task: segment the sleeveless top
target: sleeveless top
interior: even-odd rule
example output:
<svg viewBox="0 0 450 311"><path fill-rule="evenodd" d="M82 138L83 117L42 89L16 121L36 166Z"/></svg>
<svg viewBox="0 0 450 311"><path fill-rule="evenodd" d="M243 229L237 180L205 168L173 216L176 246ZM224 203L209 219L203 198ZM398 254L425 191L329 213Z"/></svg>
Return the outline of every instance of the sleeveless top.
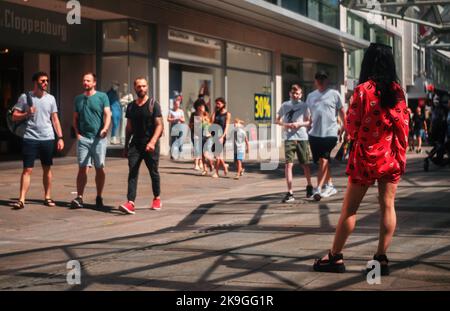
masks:
<svg viewBox="0 0 450 311"><path fill-rule="evenodd" d="M226 122L226 120L228 112L224 114L216 113L215 116L214 123L217 124L221 126L222 130L225 130Z"/></svg>

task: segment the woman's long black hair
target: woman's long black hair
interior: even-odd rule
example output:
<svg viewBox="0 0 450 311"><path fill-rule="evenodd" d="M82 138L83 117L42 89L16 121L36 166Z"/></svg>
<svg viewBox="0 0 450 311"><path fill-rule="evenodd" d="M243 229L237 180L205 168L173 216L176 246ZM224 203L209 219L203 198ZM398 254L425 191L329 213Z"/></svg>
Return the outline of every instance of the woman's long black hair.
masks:
<svg viewBox="0 0 450 311"><path fill-rule="evenodd" d="M396 68L394 58L391 47L383 44L371 43L371 44L365 53L363 58L359 80L359 84L363 83L369 80L375 81L376 87L376 94L379 98L381 107L385 108L389 107L391 108L397 105L397 99L396 92L394 88L394 82L400 83L396 72Z"/></svg>

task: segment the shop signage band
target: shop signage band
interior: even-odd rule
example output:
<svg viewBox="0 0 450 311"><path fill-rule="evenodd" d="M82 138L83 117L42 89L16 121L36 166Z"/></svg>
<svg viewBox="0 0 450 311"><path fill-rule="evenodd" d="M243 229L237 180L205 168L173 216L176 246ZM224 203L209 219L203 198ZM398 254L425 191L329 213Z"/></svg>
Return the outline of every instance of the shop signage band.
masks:
<svg viewBox="0 0 450 311"><path fill-rule="evenodd" d="M95 53L95 22L83 19L81 24L69 24L67 20L67 15L34 8L22 5L18 5L1 1L0 4L0 43L8 47L30 48L38 50L51 51L87 53Z"/></svg>

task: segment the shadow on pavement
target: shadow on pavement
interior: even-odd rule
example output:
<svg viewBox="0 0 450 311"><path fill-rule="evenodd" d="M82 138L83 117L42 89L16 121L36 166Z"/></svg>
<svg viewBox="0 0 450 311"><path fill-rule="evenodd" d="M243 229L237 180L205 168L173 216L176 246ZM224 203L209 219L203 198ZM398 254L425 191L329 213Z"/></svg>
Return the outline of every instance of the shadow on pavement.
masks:
<svg viewBox="0 0 450 311"><path fill-rule="evenodd" d="M335 278L329 274L320 274L312 272L313 259L323 256L327 250L309 250L309 255L297 254L295 250L277 249L272 245L289 241L293 246L302 237L316 238L322 236L332 237L335 231L329 216L340 214L340 206L335 204L342 201L342 190L336 199L313 203L301 200L293 204L280 204L282 194L276 193L240 199L225 199L200 205L174 226L153 232L87 242L55 246L0 254L0 261L15 261L21 256L50 257L55 252L64 252L68 257L64 260L55 260L40 264L24 264L21 268L0 269L0 276L14 276L33 279L39 278L46 286L61 285L61 278L65 278L66 270L59 268L58 272L46 273L39 270L65 266L65 260L77 259L84 263L82 285L69 287L68 290L84 290L93 285L141 287L150 289L183 290L302 290L306 284L299 278L293 279L280 272L310 273L311 280L331 278L329 283L317 286L315 290L335 290L344 289L365 282L363 272L367 258L349 258L353 262L357 262L359 269L352 266L343 278ZM450 210L444 198L448 198L449 191L435 190L435 186L421 185L419 191L409 196L402 195L402 188L411 186L400 184L396 203L398 215L416 212L415 217L406 217L395 236L414 238L438 236L449 240ZM443 245L425 252L412 254L406 261L392 261L390 267L394 274L418 265L428 265L447 273L450 269L450 262L446 260L426 262L435 257L449 253L450 245ZM378 209L372 206L370 210L364 207L365 213L360 216L354 234L363 234L364 238L347 244L344 252L361 245L372 244L378 240ZM269 223L281 215L301 215L318 215L320 226L310 226L300 224L280 225ZM87 271L97 265L114 261L123 262L123 266L114 271L92 274ZM272 283L232 283L241 278L254 275L263 275L273 280ZM200 221L212 216L229 216L227 223L209 226L201 225ZM440 213L421 227L414 226L423 213ZM186 232L182 237L165 238L166 242L152 243L151 239L167 234ZM98 250L93 254L76 257L76 250L88 247ZM169 255L159 260L153 260L153 251L169 253L177 252L177 256ZM225 246L237 233L241 238L235 247ZM259 240L246 242L245 237L259 233ZM212 241L206 248L194 242L208 240ZM186 268L198 265L197 272L183 272ZM245 210L246 203L256 205L252 210ZM258 247L271 247L266 251L254 251ZM134 255L139 255L140 261L133 261ZM113 245L121 245L120 249L111 249ZM17 289L3 286L0 290ZM219 273L224 268L229 268L226 273ZM234 215L247 216L235 219ZM435 202L429 207L425 202ZM134 263L130 267L124 263ZM371 196L367 195L363 203ZM371 194L374 201L376 194ZM444 173L442 179L448 178ZM112 245L105 249L104 245ZM281 284L275 287L273 283ZM216 242L222 240L222 244Z"/></svg>

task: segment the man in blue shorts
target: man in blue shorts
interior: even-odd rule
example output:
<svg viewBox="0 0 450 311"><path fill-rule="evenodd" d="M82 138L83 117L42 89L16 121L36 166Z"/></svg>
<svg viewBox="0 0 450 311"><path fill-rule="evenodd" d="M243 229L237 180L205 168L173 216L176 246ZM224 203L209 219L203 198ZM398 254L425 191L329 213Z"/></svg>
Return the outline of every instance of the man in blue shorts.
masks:
<svg viewBox="0 0 450 311"><path fill-rule="evenodd" d="M87 174L90 166L94 165L96 171L96 175L95 179L97 192L96 203L96 208L103 208L103 203L102 194L105 182L105 162L107 142L106 138L111 122L111 113L109 100L106 94L102 92L96 91L96 75L93 73L86 73L83 77L83 84L84 92L75 98L74 102L75 110L73 117L73 126L77 139L77 154L79 169L77 177L77 197L71 201L71 208L82 208L84 190L87 183Z"/></svg>

